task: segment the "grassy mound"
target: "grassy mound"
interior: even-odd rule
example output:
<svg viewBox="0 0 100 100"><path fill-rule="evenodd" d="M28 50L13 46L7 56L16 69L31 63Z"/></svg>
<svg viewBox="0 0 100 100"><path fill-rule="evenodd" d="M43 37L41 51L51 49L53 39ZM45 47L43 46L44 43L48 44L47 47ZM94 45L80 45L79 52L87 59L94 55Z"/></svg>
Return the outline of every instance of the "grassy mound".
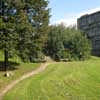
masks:
<svg viewBox="0 0 100 100"><path fill-rule="evenodd" d="M9 77L8 78L4 76L5 72L1 70L0 71L0 90L1 92L3 88L12 81L17 79L26 73L27 73L37 68L40 64L34 63L23 63L19 57L16 56L9 60L10 62L9 61L10 66L8 71L12 73L13 75ZM4 59L3 53L4 52L0 51L0 69L3 65L3 61Z"/></svg>
<svg viewBox="0 0 100 100"><path fill-rule="evenodd" d="M87 61L79 62L60 63L54 64L49 65L47 69L43 72L39 74L34 77L32 77L22 81L22 82L18 84L11 90L5 95L4 100L14 100L16 97L16 100L99 100L100 98L100 59L98 58L92 57L92 59Z"/></svg>

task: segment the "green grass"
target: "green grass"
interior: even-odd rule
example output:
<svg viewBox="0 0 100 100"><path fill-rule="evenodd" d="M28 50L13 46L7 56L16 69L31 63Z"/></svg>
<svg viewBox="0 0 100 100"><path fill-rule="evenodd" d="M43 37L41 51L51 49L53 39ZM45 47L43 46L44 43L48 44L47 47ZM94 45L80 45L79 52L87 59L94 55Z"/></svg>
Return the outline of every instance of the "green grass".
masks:
<svg viewBox="0 0 100 100"><path fill-rule="evenodd" d="M73 62L63 63L53 64L49 65L47 69L43 72L37 75L34 76L36 77L32 77L24 80L18 84L4 96L4 100L14 100L16 97L16 100L100 100L100 58L92 57L91 60L80 62Z"/></svg>
<svg viewBox="0 0 100 100"><path fill-rule="evenodd" d="M16 63L19 63L12 66L15 67L15 70L10 70L9 72L13 74L12 76L8 77L8 78L4 76L5 72L4 71L0 71L0 90L1 92L3 88L14 80L18 79L20 77L26 73L27 73L35 69L40 66L40 64L34 63L24 63L20 60L22 59L20 59L16 56L11 59L9 60ZM0 61L3 61L4 58L3 53L4 52L0 51Z"/></svg>

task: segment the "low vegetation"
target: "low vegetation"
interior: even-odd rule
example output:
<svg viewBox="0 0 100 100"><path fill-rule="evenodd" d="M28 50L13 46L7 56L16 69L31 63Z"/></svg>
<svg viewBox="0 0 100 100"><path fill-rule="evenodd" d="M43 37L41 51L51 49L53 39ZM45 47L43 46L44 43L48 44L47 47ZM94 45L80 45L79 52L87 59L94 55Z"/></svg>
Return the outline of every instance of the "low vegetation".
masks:
<svg viewBox="0 0 100 100"><path fill-rule="evenodd" d="M38 67L39 67L40 64L38 63L23 63L18 57L14 57L11 59L9 59L10 68L6 71L9 73L11 73L13 74L9 77L8 78L3 75L5 75L5 71L2 71L1 67L3 67L3 53L4 52L0 51L0 91L2 91L2 90L6 85L11 83L13 81L17 79L23 75L29 72L30 72Z"/></svg>
<svg viewBox="0 0 100 100"><path fill-rule="evenodd" d="M4 100L14 100L16 97L16 100L53 100L99 100L100 96L100 62L100 58L96 58L92 57L91 60L86 61L82 61L63 63L58 63L49 65L47 69L43 72L38 75L37 75L34 77L29 78L25 80L24 80L18 84L4 96Z"/></svg>

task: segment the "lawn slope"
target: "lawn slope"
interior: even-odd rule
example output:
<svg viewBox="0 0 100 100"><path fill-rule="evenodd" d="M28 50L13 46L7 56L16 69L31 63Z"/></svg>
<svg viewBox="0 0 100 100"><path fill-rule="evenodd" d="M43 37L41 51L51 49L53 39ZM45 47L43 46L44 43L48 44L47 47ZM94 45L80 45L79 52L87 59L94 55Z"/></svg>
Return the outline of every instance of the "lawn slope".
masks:
<svg viewBox="0 0 100 100"><path fill-rule="evenodd" d="M11 59L8 60L12 63L11 66L12 68L9 70L7 71L10 73L12 73L12 76L8 77L8 78L4 76L5 72L0 70L0 93L4 87L5 89L5 86L9 84L13 81L19 78L26 73L33 71L35 69L40 66L40 64L34 63L23 63L19 57L17 56L16 56ZM4 61L4 58L3 53L4 52L0 51L0 68L2 65L2 61Z"/></svg>
<svg viewBox="0 0 100 100"><path fill-rule="evenodd" d="M98 58L94 58L91 60L81 62L77 62L61 63L53 64L49 65L47 69L43 72L37 75L34 76L36 77L32 77L22 81L22 82L18 84L4 96L4 100L14 100L16 97L16 100L100 100L100 59Z"/></svg>

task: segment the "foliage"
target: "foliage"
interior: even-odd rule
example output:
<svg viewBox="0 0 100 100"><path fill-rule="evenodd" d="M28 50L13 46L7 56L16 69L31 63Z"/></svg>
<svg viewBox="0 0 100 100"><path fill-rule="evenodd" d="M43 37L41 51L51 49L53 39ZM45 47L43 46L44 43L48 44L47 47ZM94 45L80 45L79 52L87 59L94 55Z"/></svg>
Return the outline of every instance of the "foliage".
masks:
<svg viewBox="0 0 100 100"><path fill-rule="evenodd" d="M88 58L89 58L89 57L91 54L91 43L90 42L85 35L85 33L80 32L80 31L73 28L71 29L67 29L65 30L65 34L66 34L68 35L64 37L66 37L64 40L64 44L65 48L69 50L72 58L78 60L84 60Z"/></svg>
<svg viewBox="0 0 100 100"><path fill-rule="evenodd" d="M1 25L0 30L0 49L1 49L7 52L5 52L5 56L7 59L15 54L19 55L22 59L22 60L26 62L43 61L44 57L45 59L44 50L48 56L49 54L53 59L60 60L79 60L83 59L83 60L89 57L91 48L90 49L90 44L87 38L83 34L82 32L73 28L65 28L63 25L53 26L48 27L49 21L49 17L50 17L49 13L50 9L48 7L48 1L46 0L2 0L2 5L4 6L0 6L2 10L3 14L0 13L1 14L0 21ZM8 15L8 19L7 17ZM5 16L5 20L4 18ZM8 54L8 58L7 56Z"/></svg>
<svg viewBox="0 0 100 100"><path fill-rule="evenodd" d="M74 59L72 60L83 60L89 57L91 49L90 43L89 41L83 33L78 30L77 30L74 28L67 28L62 25L57 25L59 26L52 26L50 27L50 31L48 35L48 39L47 46L48 51L46 53L52 57L57 60L57 59L59 60L63 59L70 60Z"/></svg>
<svg viewBox="0 0 100 100"><path fill-rule="evenodd" d="M18 54L22 59L23 61L27 61L28 62L29 61L30 51L31 47L32 49L32 45L34 42L33 41L34 33L35 35L34 29L27 19L28 19L26 13L25 13L22 11L21 11L18 17L18 23L17 21L16 31L19 35L18 44L16 49L17 49L18 52L19 50Z"/></svg>
<svg viewBox="0 0 100 100"><path fill-rule="evenodd" d="M17 43L17 39L18 37L14 29L15 26L14 25L12 22L7 23L7 24L3 22L2 18L0 18L1 27L0 28L0 49L6 50L9 51L9 57L12 53L13 55L13 52L15 49Z"/></svg>
<svg viewBox="0 0 100 100"><path fill-rule="evenodd" d="M48 1L42 0L33 0L29 1L25 1L24 10L26 11L24 12L20 15L20 18L18 18L20 21L21 22L17 24L17 29L21 36L20 37L21 39L19 43L19 47L18 48L21 56L24 62L25 61L32 61L30 62L41 61L43 58L44 60L44 55L42 51L44 45L46 40L46 35L48 30L49 16L49 9L47 8L48 4ZM25 14L26 13L28 14Z"/></svg>
<svg viewBox="0 0 100 100"><path fill-rule="evenodd" d="M48 31L49 15L48 2L47 0L30 0L32 1L26 0L2 0L2 5L4 6L0 6L2 13L0 13L3 16L1 17L0 18L1 25L0 30L0 40L1 46L0 44L0 49L4 50L6 47L6 50L9 55L12 54L12 57L15 53L18 55L22 58L23 61L32 61L33 63L33 59L40 58L40 54L44 56L42 51L43 51L42 49L44 45L47 38L46 35ZM7 22L3 21L3 17L6 17L4 16L9 16L9 20ZM17 13L14 15L15 11ZM7 59L9 58L7 57L6 57ZM41 59L43 58L42 56ZM6 33L5 31L6 29ZM7 34L4 34L5 33Z"/></svg>

